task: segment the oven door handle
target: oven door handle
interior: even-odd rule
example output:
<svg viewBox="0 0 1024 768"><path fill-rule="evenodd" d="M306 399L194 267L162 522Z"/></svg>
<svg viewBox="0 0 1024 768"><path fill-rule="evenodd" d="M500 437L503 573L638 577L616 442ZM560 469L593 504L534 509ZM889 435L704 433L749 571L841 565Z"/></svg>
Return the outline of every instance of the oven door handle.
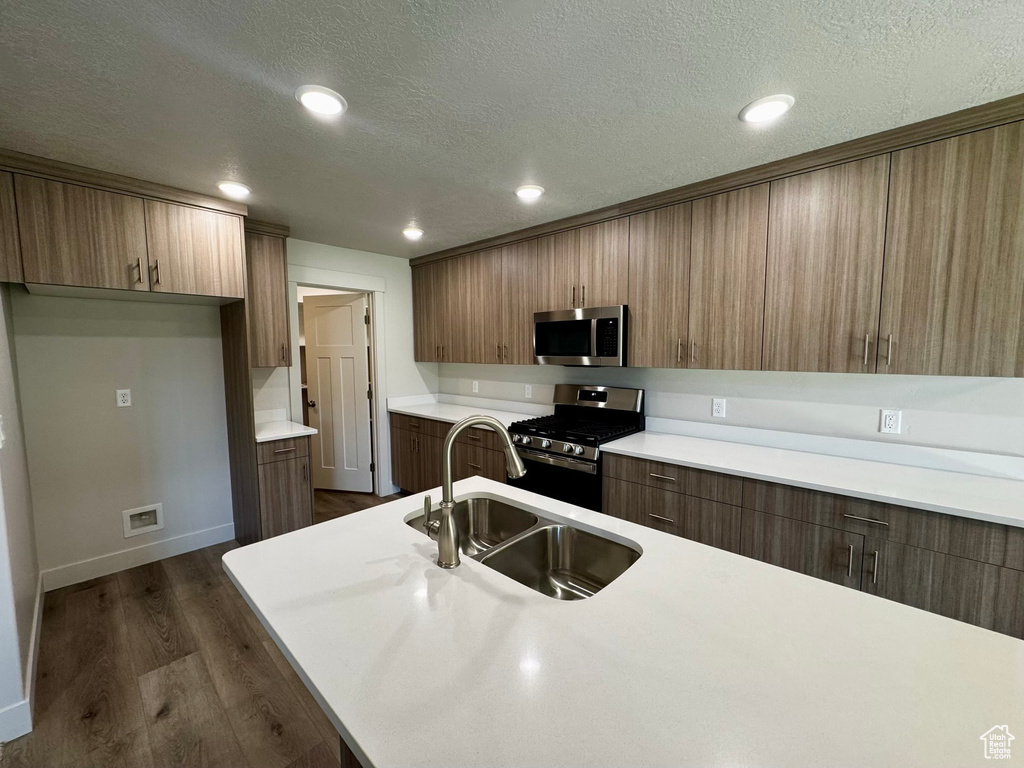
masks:
<svg viewBox="0 0 1024 768"><path fill-rule="evenodd" d="M598 471L597 464L593 462L579 460L571 458L556 456L521 448L515 448L523 459L551 465L589 474L596 475Z"/></svg>

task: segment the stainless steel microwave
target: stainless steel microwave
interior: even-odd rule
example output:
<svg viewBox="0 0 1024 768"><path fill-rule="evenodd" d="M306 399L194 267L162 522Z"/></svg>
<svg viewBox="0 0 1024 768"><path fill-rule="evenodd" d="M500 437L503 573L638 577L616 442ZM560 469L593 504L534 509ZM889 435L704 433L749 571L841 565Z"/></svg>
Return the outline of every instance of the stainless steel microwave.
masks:
<svg viewBox="0 0 1024 768"><path fill-rule="evenodd" d="M534 313L534 354L537 363L570 366L625 366L628 310L625 305L541 312Z"/></svg>

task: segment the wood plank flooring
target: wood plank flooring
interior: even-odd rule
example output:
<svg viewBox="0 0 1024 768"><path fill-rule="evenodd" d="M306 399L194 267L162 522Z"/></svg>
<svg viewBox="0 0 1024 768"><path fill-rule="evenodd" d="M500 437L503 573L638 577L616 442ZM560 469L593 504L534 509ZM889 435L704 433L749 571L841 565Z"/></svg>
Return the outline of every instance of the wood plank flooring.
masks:
<svg viewBox="0 0 1024 768"><path fill-rule="evenodd" d="M47 593L45 597L33 732L0 749L0 768L172 768L191 766L210 768L339 768L342 750L335 730L220 567L221 555L235 546L233 541Z"/></svg>
<svg viewBox="0 0 1024 768"><path fill-rule="evenodd" d="M314 491L314 523L319 523L401 498L403 494L398 494L382 497L369 493L342 492L318 489Z"/></svg>

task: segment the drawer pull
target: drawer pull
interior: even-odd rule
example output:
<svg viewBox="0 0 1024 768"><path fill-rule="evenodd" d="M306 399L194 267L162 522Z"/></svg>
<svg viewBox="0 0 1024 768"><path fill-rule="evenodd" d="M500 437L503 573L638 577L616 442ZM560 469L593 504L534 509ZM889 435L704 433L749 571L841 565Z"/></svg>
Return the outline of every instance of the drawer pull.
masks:
<svg viewBox="0 0 1024 768"><path fill-rule="evenodd" d="M848 519L889 527L889 523L885 521L877 519L864 517L850 514L844 514L844 517Z"/></svg>
<svg viewBox="0 0 1024 768"><path fill-rule="evenodd" d="M472 469L480 470L481 466L476 464L470 463L467 465Z"/></svg>
<svg viewBox="0 0 1024 768"><path fill-rule="evenodd" d="M420 429L420 423L416 422L412 422L410 421L408 426L412 429Z"/></svg>
<svg viewBox="0 0 1024 768"><path fill-rule="evenodd" d="M655 473L649 473L649 476L656 479L664 480L672 482L676 482L676 478L669 476L664 475Z"/></svg>
<svg viewBox="0 0 1024 768"><path fill-rule="evenodd" d="M675 521L672 519L652 513L648 513L649 517L653 518L657 520L669 523L674 525Z"/></svg>
<svg viewBox="0 0 1024 768"><path fill-rule="evenodd" d="M294 451L298 448L293 446L294 447L275 449L274 452L276 454Z"/></svg>
<svg viewBox="0 0 1024 768"><path fill-rule="evenodd" d="M854 556L854 545L850 543L849 548L848 571L848 578L852 577L853 562Z"/></svg>
<svg viewBox="0 0 1024 768"><path fill-rule="evenodd" d="M468 434L467 433L467 438L472 440L481 441L482 437L478 435Z"/></svg>
<svg viewBox="0 0 1024 768"><path fill-rule="evenodd" d="M878 580L879 566L879 550L875 550L873 556L874 560L873 565L873 575L872 580L873 584L877 584Z"/></svg>

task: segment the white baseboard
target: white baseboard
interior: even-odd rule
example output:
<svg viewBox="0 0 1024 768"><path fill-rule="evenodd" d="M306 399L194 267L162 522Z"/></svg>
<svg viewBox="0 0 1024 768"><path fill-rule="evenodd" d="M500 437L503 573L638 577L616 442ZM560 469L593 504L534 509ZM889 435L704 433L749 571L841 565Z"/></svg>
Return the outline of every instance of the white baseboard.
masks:
<svg viewBox="0 0 1024 768"><path fill-rule="evenodd" d="M0 710L0 745L30 732L32 728L31 715L31 705L27 698Z"/></svg>
<svg viewBox="0 0 1024 768"><path fill-rule="evenodd" d="M41 575L45 591L49 591L184 553L234 539L234 524L224 525L206 529L117 552L45 570Z"/></svg>

